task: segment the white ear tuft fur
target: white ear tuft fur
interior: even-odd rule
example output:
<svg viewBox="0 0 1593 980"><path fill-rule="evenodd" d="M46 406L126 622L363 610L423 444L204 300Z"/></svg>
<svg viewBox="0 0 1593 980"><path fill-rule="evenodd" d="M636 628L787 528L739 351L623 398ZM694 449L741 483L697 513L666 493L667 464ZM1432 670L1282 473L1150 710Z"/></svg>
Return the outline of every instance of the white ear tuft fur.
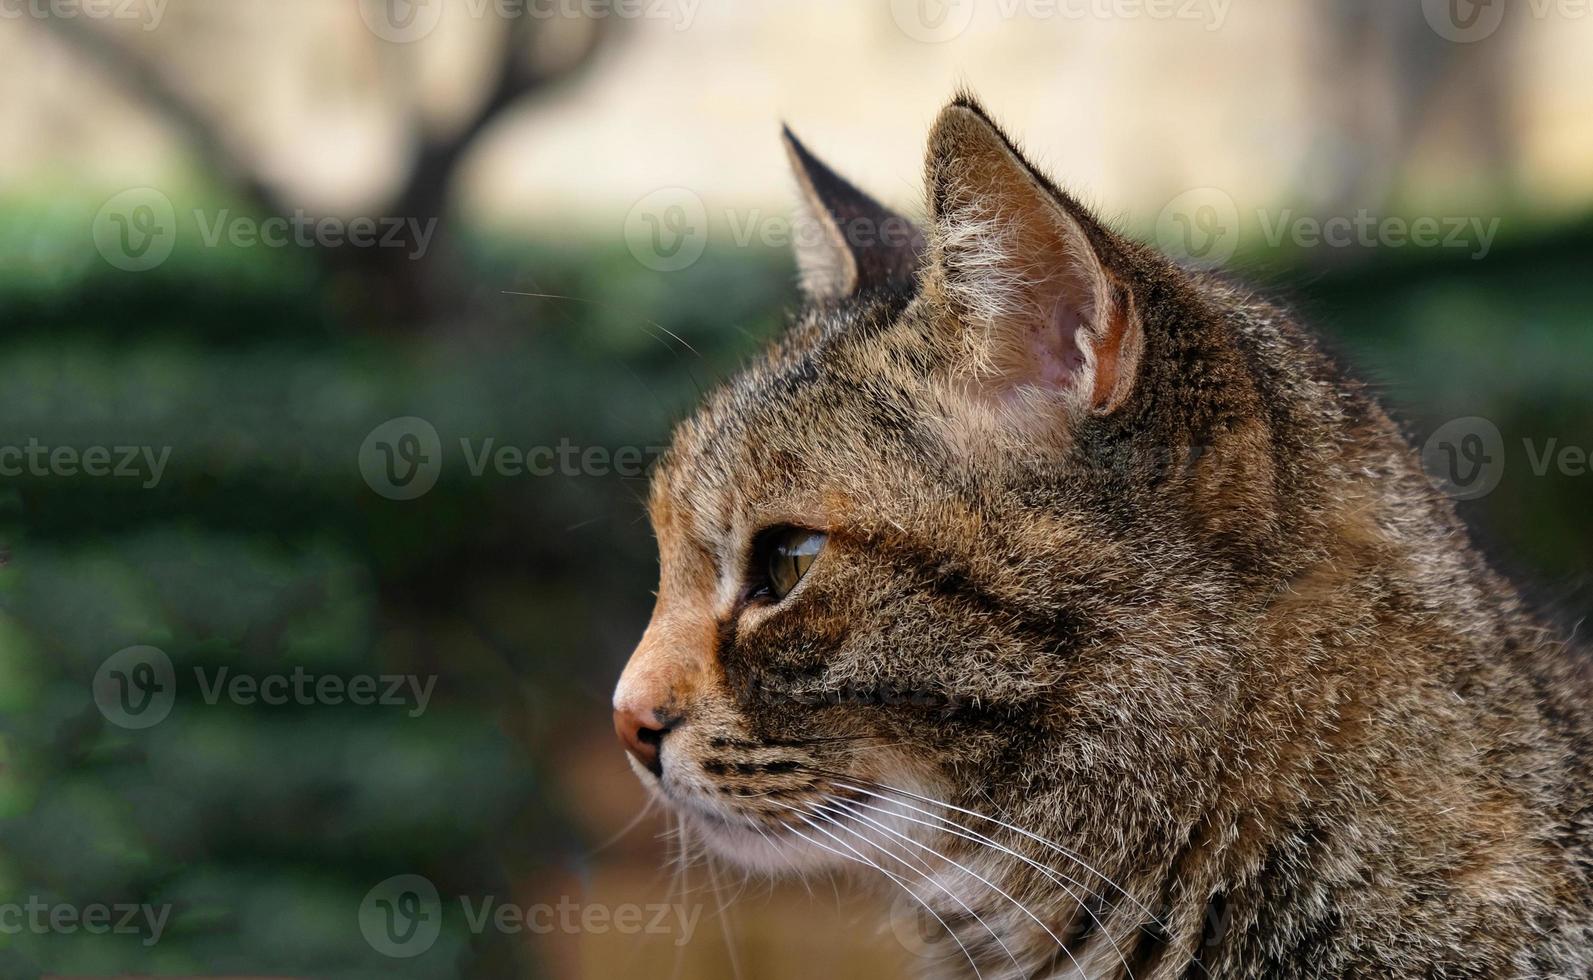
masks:
<svg viewBox="0 0 1593 980"><path fill-rule="evenodd" d="M1139 330L1125 292L1118 288L1090 234L1105 235L1087 212L1040 178L989 119L967 99L944 109L930 137L928 165L932 217L932 269L944 294L962 321L962 342L974 372L1003 390L1038 389L1056 392L1081 409L1105 412L1115 409L1127 395L1140 347Z"/></svg>

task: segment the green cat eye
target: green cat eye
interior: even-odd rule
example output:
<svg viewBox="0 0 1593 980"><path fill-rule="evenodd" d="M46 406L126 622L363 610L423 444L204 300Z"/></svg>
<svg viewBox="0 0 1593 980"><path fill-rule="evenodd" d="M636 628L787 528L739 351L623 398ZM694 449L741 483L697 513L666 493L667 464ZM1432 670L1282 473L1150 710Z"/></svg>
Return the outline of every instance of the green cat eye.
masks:
<svg viewBox="0 0 1593 980"><path fill-rule="evenodd" d="M793 590L812 565L825 545L827 537L824 533L800 528L775 528L765 534L761 549L760 570L765 577L761 592L776 601L780 601Z"/></svg>

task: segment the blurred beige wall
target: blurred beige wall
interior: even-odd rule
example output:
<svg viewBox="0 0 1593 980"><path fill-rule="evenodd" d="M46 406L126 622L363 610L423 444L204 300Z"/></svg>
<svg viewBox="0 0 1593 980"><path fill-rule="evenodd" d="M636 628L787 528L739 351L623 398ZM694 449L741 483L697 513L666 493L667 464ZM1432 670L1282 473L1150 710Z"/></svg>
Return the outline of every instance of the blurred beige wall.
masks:
<svg viewBox="0 0 1593 980"><path fill-rule="evenodd" d="M510 225L617 230L633 202L660 186L681 185L702 195L709 209L784 209L791 196L776 125L788 120L815 150L889 201L916 208L923 137L936 110L959 84L973 88L1060 180L1112 215L1144 227L1164 204L1189 187L1222 187L1244 208L1333 199L1333 184L1367 149L1399 144L1410 162L1396 177L1404 200L1428 208L1462 197L1473 207L1576 211L1593 204L1593 88L1586 84L1587 53L1593 50L1593 5L1582 0L1522 0L1502 26L1473 37L1441 20L1469 0L968 0L620 0L629 10L590 73L503 116L472 152L460 191L475 214ZM377 0L113 0L101 25L150 54L172 82L198 94L227 137L293 200L316 212L372 208L401 178L413 124L447 126L482 90L504 0L419 0L422 37L385 41L370 26ZM15 87L0 105L0 179L11 194L179 182L187 157L174 129L37 23L37 0L3 0L0 53ZM580 0L529 0L551 46L586 29ZM1406 73L1426 78L1414 116L1388 94ZM1349 21L1348 42L1333 32Z"/></svg>

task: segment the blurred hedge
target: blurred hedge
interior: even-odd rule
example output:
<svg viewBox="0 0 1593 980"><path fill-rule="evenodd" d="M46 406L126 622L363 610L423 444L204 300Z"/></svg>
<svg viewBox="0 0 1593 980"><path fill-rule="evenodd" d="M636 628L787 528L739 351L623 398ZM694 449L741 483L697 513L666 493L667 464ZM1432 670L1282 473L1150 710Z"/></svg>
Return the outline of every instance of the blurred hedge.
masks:
<svg viewBox="0 0 1593 980"><path fill-rule="evenodd" d="M415 960L387 959L363 942L355 916L368 889L395 873L425 874L446 894L507 894L516 878L579 855L591 843L539 776L575 721L605 712L608 687L648 610L655 558L637 500L646 480L613 476L472 476L457 450L460 438L523 446L657 447L699 393L777 329L794 278L782 253L713 250L687 271L664 275L643 269L621 248L472 240L467 251L475 306L426 336L351 333L325 302L334 289L302 255L179 250L159 269L133 274L106 267L85 245L79 213L14 205L0 235L0 444L171 446L171 458L157 487L111 478L28 476L0 481L0 518L8 556L0 580L0 898L173 904L166 936L152 948L129 936L0 935L2 972L278 973L328 977L525 975L532 968L504 937L470 935L453 907L439 943ZM1367 258L1303 275L1305 256L1247 254L1238 266L1321 321L1349 357L1381 382L1418 436L1450 416L1487 415L1516 447L1524 436L1593 442L1585 283L1593 232L1583 226L1503 239L1485 263L1436 255ZM162 648L181 677L223 665L249 673L436 674L433 702L420 717L384 707L209 704L185 681L167 721L137 732L111 725L92 701L92 677L109 655L138 643ZM1585 571L1593 529L1584 477L1536 477L1513 463L1499 491L1465 509L1488 529L1505 563L1552 579ZM447 460L438 485L418 501L388 501L364 484L355 457L368 432L387 418L414 415L437 427Z"/></svg>

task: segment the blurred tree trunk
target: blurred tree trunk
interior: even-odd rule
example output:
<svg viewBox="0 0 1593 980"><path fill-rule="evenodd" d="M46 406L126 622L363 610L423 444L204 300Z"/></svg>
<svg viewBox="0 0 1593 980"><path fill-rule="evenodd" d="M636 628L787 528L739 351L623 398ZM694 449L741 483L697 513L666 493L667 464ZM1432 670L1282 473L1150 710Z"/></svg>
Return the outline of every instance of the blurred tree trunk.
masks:
<svg viewBox="0 0 1593 980"><path fill-rule="evenodd" d="M1312 80L1317 97L1316 136L1302 188L1308 200L1321 216L1352 215L1362 208L1380 214L1400 191L1409 160L1432 130L1441 111L1453 114L1449 121L1487 168L1481 179L1510 193L1513 165L1510 155L1514 132L1508 70L1515 36L1508 18L1499 33L1475 43L1457 43L1444 37L1426 20L1422 3L1381 0L1337 0L1311 7L1316 24ZM1480 0L1485 5L1504 0Z"/></svg>
<svg viewBox="0 0 1593 980"><path fill-rule="evenodd" d="M474 109L448 133L429 132L416 123L410 164L399 189L370 216L414 222L433 229L426 248L418 256L412 248L334 247L313 249L328 293L346 319L371 330L416 330L457 310L465 287L453 220L453 184L459 167L481 135L510 108L580 74L603 44L611 18L590 18L574 50L553 55L539 41L540 20L529 16L506 17L486 91ZM152 57L85 18L52 16L39 19L51 32L115 77L125 89L178 129L200 163L261 217L290 217L303 212L261 173L253 160L238 151L220 123L191 94L192 88L166 74Z"/></svg>

